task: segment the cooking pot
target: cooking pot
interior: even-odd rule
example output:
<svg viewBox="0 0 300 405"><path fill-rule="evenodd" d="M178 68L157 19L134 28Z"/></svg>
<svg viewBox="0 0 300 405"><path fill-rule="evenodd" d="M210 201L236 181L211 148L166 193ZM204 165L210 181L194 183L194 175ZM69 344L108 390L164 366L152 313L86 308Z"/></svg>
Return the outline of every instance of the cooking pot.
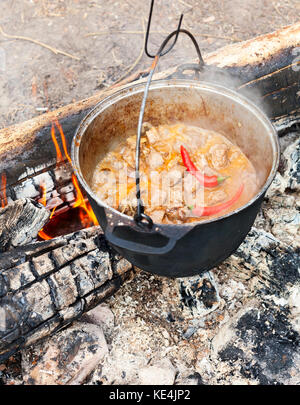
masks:
<svg viewBox="0 0 300 405"><path fill-rule="evenodd" d="M221 217L190 223L177 225L155 223L151 229L137 224L134 219L105 204L92 190L91 183L93 172L100 159L104 157L112 145L128 136L128 131L136 130L145 84L133 84L126 86L103 100L82 120L73 139L72 148L72 159L76 175L87 194L90 203L108 241L119 253L133 264L146 271L164 276L183 277L202 273L216 266L233 253L243 241L250 229L259 210L265 194L275 175L279 159L279 145L276 131L263 111L249 100L232 90L216 84L184 80L171 79L154 81L150 87L143 122L149 122L153 125L170 124L180 121L207 129L219 131L240 148L256 168L259 184L259 192L245 205Z"/></svg>

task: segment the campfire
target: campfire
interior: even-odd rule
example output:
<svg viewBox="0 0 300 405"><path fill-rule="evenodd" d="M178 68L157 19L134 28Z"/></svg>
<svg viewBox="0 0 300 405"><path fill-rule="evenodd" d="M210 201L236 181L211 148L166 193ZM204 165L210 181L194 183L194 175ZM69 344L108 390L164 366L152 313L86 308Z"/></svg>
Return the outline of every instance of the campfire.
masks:
<svg viewBox="0 0 300 405"><path fill-rule="evenodd" d="M82 192L75 175L72 171L72 163L68 152L66 139L61 126L57 119L51 124L51 137L56 153L56 164L52 172L40 176L41 178L41 184L39 184L40 194L33 198L51 211L49 222L38 232L38 240L49 240L59 236L98 224L98 222L92 210L87 198ZM8 204L6 193L6 176L3 172L1 177L0 198L2 209ZM65 183L64 178L55 175L60 172L62 171L71 174L71 183L66 186L62 187ZM49 191L49 183L51 184L51 178L55 177L55 188ZM59 132L60 140L56 138L56 130ZM61 187L61 194L56 191Z"/></svg>
<svg viewBox="0 0 300 405"><path fill-rule="evenodd" d="M87 199L83 194L79 186L78 181L74 173L71 176L75 200L68 201L67 205L65 200L64 202L65 196L61 195L59 199L51 198L47 198L47 185L41 184L41 190L42 196L36 200L52 211L48 222L45 227L39 231L38 236L40 240L49 240L60 235L72 232L95 225L98 225L98 222ZM56 119L51 128L51 136L56 152L56 169L59 165L68 164L72 167L71 159L69 155L65 137L62 127ZM55 128L59 131L61 143L64 151L62 152L56 137Z"/></svg>
<svg viewBox="0 0 300 405"><path fill-rule="evenodd" d="M90 204L73 171L69 148L75 131L82 118L102 99L113 93L116 88L104 90L96 96L43 115L25 123L0 131L0 253L0 307L6 318L6 329L0 329L0 363L19 350L35 343L65 326L112 295L127 281L132 279L135 273L132 264L114 251L106 241ZM221 67L227 72L243 78L237 90L267 106L269 117L283 136L291 125L299 123L299 108L296 96L299 92L299 69L292 51L300 41L299 24L270 35L225 48L205 58L208 65ZM203 283L210 288L209 308L214 308L217 297L211 283ZM128 79L128 84L134 79L144 83L144 71ZM157 78L168 78L177 71L173 69L159 74ZM193 301L183 288L186 301ZM253 56L249 63L249 55Z"/></svg>

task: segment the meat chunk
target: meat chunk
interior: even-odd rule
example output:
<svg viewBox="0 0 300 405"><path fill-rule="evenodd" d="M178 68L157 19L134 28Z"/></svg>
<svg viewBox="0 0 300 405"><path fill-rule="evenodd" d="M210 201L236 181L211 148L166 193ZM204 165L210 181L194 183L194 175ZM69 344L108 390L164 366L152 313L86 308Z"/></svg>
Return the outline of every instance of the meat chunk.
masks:
<svg viewBox="0 0 300 405"><path fill-rule="evenodd" d="M210 148L209 152L209 156L211 160L212 165L215 169L219 169L223 168L227 166L229 162L228 155L229 147L225 144L215 144Z"/></svg>
<svg viewBox="0 0 300 405"><path fill-rule="evenodd" d="M184 201L184 196L181 183L179 184L170 189L169 198L169 202L167 203L171 206L169 207L176 206L182 206Z"/></svg>
<svg viewBox="0 0 300 405"><path fill-rule="evenodd" d="M183 173L185 170L185 168L181 166L177 165L167 173L167 178L170 183L170 185L171 187L176 185L181 181L183 180Z"/></svg>
<svg viewBox="0 0 300 405"><path fill-rule="evenodd" d="M134 149L136 144L136 136L132 136L132 137L127 138L126 142L130 149Z"/></svg>
<svg viewBox="0 0 300 405"><path fill-rule="evenodd" d="M151 188L151 207L156 208L154 207L164 206L167 202L168 198L168 194L165 190L159 189L152 190Z"/></svg>
<svg viewBox="0 0 300 405"><path fill-rule="evenodd" d="M137 204L136 196L136 192L135 188L132 188L130 192L129 192L127 196L120 196L119 204L118 209L122 212L126 213L128 215L133 215L135 211Z"/></svg>
<svg viewBox="0 0 300 405"><path fill-rule="evenodd" d="M215 205L220 203L226 200L227 196L226 192L224 190L220 189L221 190L216 190L209 193L207 198L208 204L209 205Z"/></svg>
<svg viewBox="0 0 300 405"><path fill-rule="evenodd" d="M159 153L155 151L151 151L149 157L149 167L152 171L153 170L163 165L164 161L163 158L160 153Z"/></svg>
<svg viewBox="0 0 300 405"><path fill-rule="evenodd" d="M195 164L198 170L200 170L205 174L209 176L217 175L218 174L216 170L210 167L207 160L205 155L201 154L200 153L197 157L196 155Z"/></svg>
<svg viewBox="0 0 300 405"><path fill-rule="evenodd" d="M110 160L110 162L112 169L116 171L121 170L124 168L125 163L119 159L115 156L112 156Z"/></svg>
<svg viewBox="0 0 300 405"><path fill-rule="evenodd" d="M122 156L126 163L132 168L136 167L135 166L135 155L134 151L128 148L123 151Z"/></svg>
<svg viewBox="0 0 300 405"><path fill-rule="evenodd" d="M184 222L185 220L189 215L189 209L185 207L174 207L166 209L166 214L168 218L172 221L176 223Z"/></svg>
<svg viewBox="0 0 300 405"><path fill-rule="evenodd" d="M153 128L154 128L152 124L148 122L143 122L142 127L142 134L144 134L149 130Z"/></svg>
<svg viewBox="0 0 300 405"><path fill-rule="evenodd" d="M164 210L155 210L151 212L150 215L154 223L161 223L165 214Z"/></svg>
<svg viewBox="0 0 300 405"><path fill-rule="evenodd" d="M113 177L113 173L109 170L105 169L103 170L95 171L94 175L93 176L93 184L99 186L106 183L110 182L112 177Z"/></svg>
<svg viewBox="0 0 300 405"><path fill-rule="evenodd" d="M187 127L186 128L186 133L192 138L193 146L200 147L204 147L208 139L208 134L206 134L210 131L203 131L203 129L198 127L193 126L189 126Z"/></svg>
<svg viewBox="0 0 300 405"><path fill-rule="evenodd" d="M155 127L151 127L146 133L147 141L148 139L149 144L153 144L157 142L160 138L160 136L156 128ZM143 124L146 125L146 124L147 123Z"/></svg>

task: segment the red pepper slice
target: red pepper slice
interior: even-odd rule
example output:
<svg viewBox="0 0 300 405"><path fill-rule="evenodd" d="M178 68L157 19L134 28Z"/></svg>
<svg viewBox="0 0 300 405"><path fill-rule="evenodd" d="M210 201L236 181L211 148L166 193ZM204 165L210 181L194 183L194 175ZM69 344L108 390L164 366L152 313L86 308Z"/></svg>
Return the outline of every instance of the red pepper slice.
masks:
<svg viewBox="0 0 300 405"><path fill-rule="evenodd" d="M190 173L195 176L202 185L206 187L213 187L217 186L226 179L226 177L216 176L217 175L209 176L208 176L198 171L198 170L192 161L186 149L182 146L181 147L181 154L183 162L185 166Z"/></svg>
<svg viewBox="0 0 300 405"><path fill-rule="evenodd" d="M234 195L232 199L228 200L228 201L218 205L212 206L201 207L201 206L193 208L191 213L195 216L200 216L198 217L204 216L208 216L216 214L228 208L232 205L238 200L242 193L244 188L244 184L242 184L239 188L235 195Z"/></svg>

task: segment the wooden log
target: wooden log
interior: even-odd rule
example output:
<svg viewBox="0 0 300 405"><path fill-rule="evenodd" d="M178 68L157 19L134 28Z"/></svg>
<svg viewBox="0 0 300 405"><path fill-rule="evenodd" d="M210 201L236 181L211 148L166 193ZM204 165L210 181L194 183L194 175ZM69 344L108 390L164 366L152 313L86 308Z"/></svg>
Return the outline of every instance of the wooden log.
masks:
<svg viewBox="0 0 300 405"><path fill-rule="evenodd" d="M266 107L266 111L277 127L280 130L299 122L300 116L299 100L300 64L300 22L296 24L286 27L275 32L260 36L256 38L227 46L208 55L206 62L225 69L236 77L240 77L242 82L238 89L253 98L257 103L261 103Z"/></svg>
<svg viewBox="0 0 300 405"><path fill-rule="evenodd" d="M268 114L281 129L298 122L300 117L299 97L300 61L296 51L300 45L300 22L270 34L265 35L237 44L227 46L204 57L206 63L210 66L218 66L238 79L238 91L253 95L257 103L266 105ZM0 172L6 172L8 186L13 184L31 168L35 168L35 173L46 170L55 163L56 153L51 137L50 131L53 120L58 119L62 126L69 146L75 130L80 121L95 104L105 97L113 93L118 88L114 86L91 97L40 116L21 124L15 125L0 131ZM156 80L166 78L176 71L176 68L155 75ZM126 79L127 83L142 76L142 71ZM136 83L146 80L141 77Z"/></svg>
<svg viewBox="0 0 300 405"><path fill-rule="evenodd" d="M48 241L36 243L17 248L0 256L0 363L19 349L32 344L62 328L79 317L85 312L91 309L116 292L125 281L131 278L133 270L132 266L129 262L113 252L107 244L99 227L94 227Z"/></svg>
<svg viewBox="0 0 300 405"><path fill-rule="evenodd" d="M37 235L39 231L44 225L48 221L50 213L43 205L39 204L34 201L27 198L23 198L12 203L3 208L0 208L0 252L4 252L10 248L30 243Z"/></svg>
<svg viewBox="0 0 300 405"><path fill-rule="evenodd" d="M27 170L23 178L13 184L9 185L6 189L6 197L8 202L14 201L23 198L29 198L40 202L44 197L46 201L46 207L50 210L56 207L55 213L56 215L71 208L75 202L77 193L72 182L72 177L73 169L70 163L67 161L58 165L54 164L50 166L47 170L41 172L39 168L31 170Z"/></svg>

